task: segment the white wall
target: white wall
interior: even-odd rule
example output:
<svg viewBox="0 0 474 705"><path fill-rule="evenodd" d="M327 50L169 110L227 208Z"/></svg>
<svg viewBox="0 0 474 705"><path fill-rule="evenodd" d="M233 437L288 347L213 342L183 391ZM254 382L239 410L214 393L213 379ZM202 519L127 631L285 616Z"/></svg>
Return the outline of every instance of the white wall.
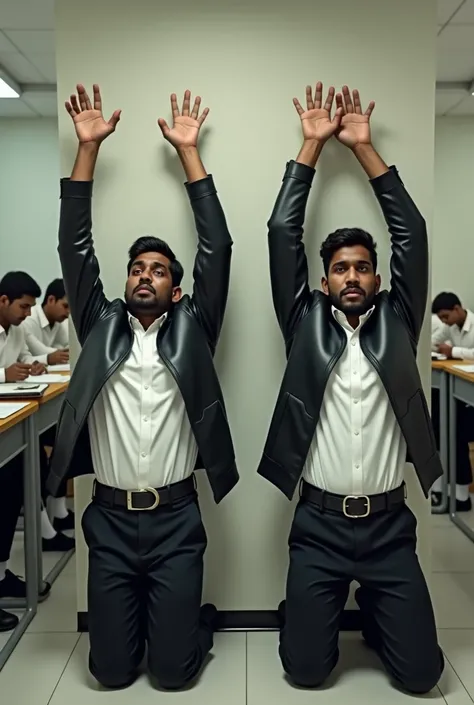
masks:
<svg viewBox="0 0 474 705"><path fill-rule="evenodd" d="M187 274L185 284L188 289L196 241L190 210L182 184L183 176L169 145L163 143L155 122L158 116L169 116L169 93L191 87L211 108L208 130L202 146L205 165L213 173L235 242L229 304L217 360L235 443L242 482L218 508L212 504L206 481L200 482L203 512L209 535L205 595L222 609L274 609L283 595L287 560L287 537L293 506L256 472L284 367L284 350L271 302L265 225L279 189L286 162L296 156L301 141L299 121L291 101L295 93L304 98L305 83L318 80L358 86L364 101L375 98L374 140L387 161L398 164L404 181L430 223L432 215L433 187L435 52L435 3L431 0L365 0L363 4L347 0L322 5L305 0L256 0L239 8L214 0L184 0L175 6L143 0L83 0L79 14L75 0L64 0L57 4L58 99L60 106L78 81L102 85L105 113L121 107L124 115L117 131L104 145L95 183L94 234L108 296L121 296L124 288L126 251L133 238L147 232L167 238L182 260ZM389 238L370 187L351 155L335 144L329 145L322 159L308 213L306 241L314 285L320 276L319 242L334 227L357 224L370 230L377 236L386 284ZM429 513L416 484L410 482L410 500L419 518L420 555L429 564ZM59 124L62 173L70 172L76 145L69 117L61 110ZM78 540L79 610L86 609L84 545ZM429 385L429 360L426 334L421 358L424 380ZM77 508L90 498L88 483L79 483Z"/></svg>
<svg viewBox="0 0 474 705"><path fill-rule="evenodd" d="M0 119L0 277L9 270L18 269L26 271L37 280L43 291L53 278L60 276L60 266L56 250L59 203L59 157L57 120L45 119Z"/></svg>
<svg viewBox="0 0 474 705"><path fill-rule="evenodd" d="M474 310L474 286L472 264L472 257L474 246L474 117L441 117L436 120L435 135L435 174L436 178L435 191L435 212L432 251L432 291L433 297L441 291L452 291L458 294L464 305Z"/></svg>

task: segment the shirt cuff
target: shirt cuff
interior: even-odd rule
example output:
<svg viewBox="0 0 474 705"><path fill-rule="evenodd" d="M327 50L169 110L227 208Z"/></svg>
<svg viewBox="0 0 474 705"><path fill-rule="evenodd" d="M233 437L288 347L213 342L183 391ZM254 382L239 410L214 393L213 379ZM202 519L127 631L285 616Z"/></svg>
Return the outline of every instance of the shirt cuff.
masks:
<svg viewBox="0 0 474 705"><path fill-rule="evenodd" d="M458 347L453 347L451 352L452 358L461 359L463 358L462 348Z"/></svg>
<svg viewBox="0 0 474 705"><path fill-rule="evenodd" d="M394 166L390 166L389 171L375 178L370 180L373 189L376 194L380 194L385 193L402 184L397 168Z"/></svg>
<svg viewBox="0 0 474 705"><path fill-rule="evenodd" d="M307 165L292 160L287 163L285 174L283 178L294 178L302 181L306 183L311 187L314 177L315 173L315 169Z"/></svg>
<svg viewBox="0 0 474 705"><path fill-rule="evenodd" d="M210 195L214 195L217 193L213 179L212 175L208 175L202 179L200 179L191 183L187 182L185 184L189 197L191 201L206 197Z"/></svg>
<svg viewBox="0 0 474 705"><path fill-rule="evenodd" d="M0 368L0 383L6 383L6 369L4 368Z"/></svg>
<svg viewBox="0 0 474 705"><path fill-rule="evenodd" d="M92 199L93 181L73 181L69 178L63 178L60 182L60 198L73 198Z"/></svg>
<svg viewBox="0 0 474 705"><path fill-rule="evenodd" d="M46 354L43 355L33 356L34 361L36 361L41 364L43 364L47 366L48 364L47 357L49 356Z"/></svg>

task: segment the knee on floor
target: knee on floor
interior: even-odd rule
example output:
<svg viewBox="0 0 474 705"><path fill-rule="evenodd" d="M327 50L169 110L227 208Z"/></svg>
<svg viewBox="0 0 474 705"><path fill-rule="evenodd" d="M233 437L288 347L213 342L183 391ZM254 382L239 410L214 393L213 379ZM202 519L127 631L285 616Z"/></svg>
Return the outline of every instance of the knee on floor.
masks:
<svg viewBox="0 0 474 705"><path fill-rule="evenodd" d="M329 676L333 668L318 666L313 660L296 664L292 664L291 668L284 667L287 674L291 682L295 685L304 688L316 688L322 686Z"/></svg>
<svg viewBox="0 0 474 705"><path fill-rule="evenodd" d="M440 666L422 671L415 671L411 674L406 675L401 682L401 685L404 690L409 693L418 695L427 694L436 687L441 677L444 667L444 659L442 659Z"/></svg>
<svg viewBox="0 0 474 705"><path fill-rule="evenodd" d="M149 670L151 675L157 682L160 687L165 690L180 690L189 684L193 676L189 674L189 669L179 663L175 663L169 660L161 660L157 663L149 663Z"/></svg>
<svg viewBox="0 0 474 705"><path fill-rule="evenodd" d="M126 688L133 684L137 677L138 673L137 669L97 668L93 663L91 658L89 658L89 668L90 672L100 685L108 689L121 689Z"/></svg>

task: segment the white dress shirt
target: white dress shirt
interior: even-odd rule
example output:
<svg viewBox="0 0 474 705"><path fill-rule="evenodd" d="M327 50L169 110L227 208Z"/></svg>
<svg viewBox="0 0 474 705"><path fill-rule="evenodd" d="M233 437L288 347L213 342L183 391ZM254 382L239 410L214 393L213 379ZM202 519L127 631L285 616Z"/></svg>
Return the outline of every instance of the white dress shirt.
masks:
<svg viewBox="0 0 474 705"><path fill-rule="evenodd" d="M105 384L93 405L88 420L93 465L96 477L103 484L125 490L136 490L148 487L159 488L185 479L191 475L195 466L198 450L180 391L172 375L160 358L157 349L157 336L165 316L157 320L145 331L138 319L128 315L134 338L130 355Z"/></svg>
<svg viewBox="0 0 474 705"><path fill-rule="evenodd" d="M25 331L22 325L19 326L10 326L8 332L0 325L0 383L5 383L6 379L5 372L8 367L18 362L26 364L32 364L36 361L47 365L47 355L32 355L27 345L25 335Z"/></svg>
<svg viewBox="0 0 474 705"><path fill-rule="evenodd" d="M46 355L60 349L68 348L69 343L68 336L68 325L67 320L62 323L55 323L51 326L45 314L41 305L38 304L31 309L31 314L22 324L25 330L27 344L32 354L39 355Z"/></svg>
<svg viewBox="0 0 474 705"><path fill-rule="evenodd" d="M439 336L439 335L446 326L440 319L437 314L432 314L431 321L431 331L432 341ZM446 341L441 341L444 342Z"/></svg>
<svg viewBox="0 0 474 705"><path fill-rule="evenodd" d="M437 346L442 343L447 343L453 346L452 353L452 358L474 360L474 313L468 310L464 324L461 329L458 325L451 326L441 323L441 328L432 333L432 349L436 350Z"/></svg>
<svg viewBox="0 0 474 705"><path fill-rule="evenodd" d="M363 353L360 346L360 330L375 308L361 316L358 328L353 330L343 313L333 307L333 315L347 335L347 346L328 379L318 423L305 466L303 476L306 481L319 488L340 495L370 495L389 491L403 484L407 447L400 428L384 387L375 369Z"/></svg>

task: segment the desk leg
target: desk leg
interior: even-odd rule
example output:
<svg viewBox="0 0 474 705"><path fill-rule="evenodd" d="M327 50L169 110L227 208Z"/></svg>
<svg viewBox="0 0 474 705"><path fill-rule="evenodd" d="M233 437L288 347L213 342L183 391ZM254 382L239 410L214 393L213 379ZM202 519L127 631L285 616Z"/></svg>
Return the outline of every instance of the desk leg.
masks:
<svg viewBox="0 0 474 705"><path fill-rule="evenodd" d="M41 475L38 426L36 421L35 414L30 417L31 421L31 439L30 444L33 450L34 458L33 462L35 470L34 485L39 508L37 514L37 530L36 534L37 552L37 591L39 596L44 590L45 584L43 577L42 544L41 519ZM40 597L40 602L43 600Z"/></svg>
<svg viewBox="0 0 474 705"><path fill-rule="evenodd" d="M456 441L457 419L457 403L454 394L454 378L450 375L449 386L449 453L450 461L449 465L450 471L450 486L449 509L451 521L474 543L474 532L458 515L456 511Z"/></svg>
<svg viewBox="0 0 474 705"><path fill-rule="evenodd" d="M442 486L442 499L440 505L432 508L432 514L444 514L448 509L449 500L448 497L448 487L450 470L449 443L448 422L449 424L449 383L447 373L443 372L441 375L439 399L439 417L440 439L440 456L443 469Z"/></svg>

